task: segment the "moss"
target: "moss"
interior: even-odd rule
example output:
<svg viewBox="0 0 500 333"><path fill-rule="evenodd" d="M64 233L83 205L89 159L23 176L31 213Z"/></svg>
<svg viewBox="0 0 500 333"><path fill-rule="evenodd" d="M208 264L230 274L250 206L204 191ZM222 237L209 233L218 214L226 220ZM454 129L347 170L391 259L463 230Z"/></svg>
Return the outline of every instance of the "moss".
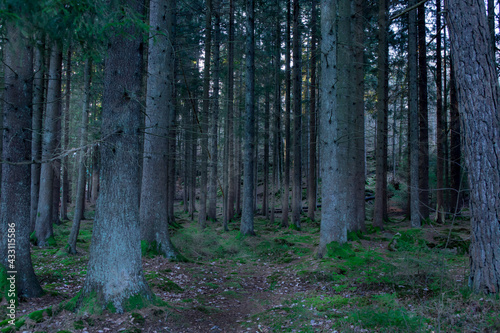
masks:
<svg viewBox="0 0 500 333"><path fill-rule="evenodd" d="M25 319L26 321L25 317L21 317L23 318L19 318L14 324L15 328L18 329L24 325L25 323Z"/></svg>
<svg viewBox="0 0 500 333"><path fill-rule="evenodd" d="M170 280L166 280L163 284L158 285L159 288L164 291L169 292L180 293L184 291L183 288L182 288L174 282Z"/></svg>
<svg viewBox="0 0 500 333"><path fill-rule="evenodd" d="M356 256L355 255L355 254L350 243L347 243L341 244L337 242L332 242L327 245L327 256L331 258L345 259Z"/></svg>
<svg viewBox="0 0 500 333"><path fill-rule="evenodd" d="M133 322L137 323L139 325L143 325L145 323L145 319L141 314L137 313L133 312L135 313L131 313L131 316L133 320Z"/></svg>
<svg viewBox="0 0 500 333"><path fill-rule="evenodd" d="M39 311L35 311L29 314L28 317L29 318L37 323L43 322L44 320L43 314L45 310L37 310Z"/></svg>
<svg viewBox="0 0 500 333"><path fill-rule="evenodd" d="M38 242L38 240L36 236L36 232L34 230L30 235L30 242L34 245L36 245Z"/></svg>
<svg viewBox="0 0 500 333"><path fill-rule="evenodd" d="M2 301L4 297L8 296L7 295L8 284L7 275L7 271L3 265L0 265L0 301Z"/></svg>
<svg viewBox="0 0 500 333"><path fill-rule="evenodd" d="M78 304L78 301L81 295L81 292L78 292L76 296L65 302L60 303L60 306L61 308L71 312L75 312Z"/></svg>
<svg viewBox="0 0 500 333"><path fill-rule="evenodd" d="M48 238L47 241L47 245L51 247L53 247L57 246L57 243L54 237L52 236Z"/></svg>
<svg viewBox="0 0 500 333"><path fill-rule="evenodd" d="M81 329L85 328L85 326L83 320L78 320L73 323L73 328L77 330L81 330Z"/></svg>
<svg viewBox="0 0 500 333"><path fill-rule="evenodd" d="M5 333L9 333L13 332L12 333L16 332L16 328L15 328L11 326L3 328L0 331L0 332Z"/></svg>
<svg viewBox="0 0 500 333"><path fill-rule="evenodd" d="M148 306L153 304L153 300L152 300L148 297L138 294L137 294L130 297L126 300L123 303L123 310L126 312L133 310L144 308Z"/></svg>

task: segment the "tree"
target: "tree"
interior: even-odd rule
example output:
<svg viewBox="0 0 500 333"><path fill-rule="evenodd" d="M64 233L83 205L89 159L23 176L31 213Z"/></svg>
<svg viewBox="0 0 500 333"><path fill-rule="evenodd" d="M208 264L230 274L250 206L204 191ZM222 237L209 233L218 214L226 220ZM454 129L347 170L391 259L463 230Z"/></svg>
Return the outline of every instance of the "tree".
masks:
<svg viewBox="0 0 500 333"><path fill-rule="evenodd" d="M445 218L444 185L445 156L444 152L446 148L444 143L445 131L445 125L443 108L442 71L442 54L441 19L441 0L436 0L436 28L437 32L436 39L436 108L436 143L437 149L436 184L437 190L436 194L437 200L436 222L444 223Z"/></svg>
<svg viewBox="0 0 500 333"><path fill-rule="evenodd" d="M411 223L412 227L420 227L421 223L421 218L419 210L419 169L418 126L419 122L418 113L418 99L417 76L417 22L415 9L409 12L408 31L408 62L409 72L408 76L409 88L409 98L408 102L409 116L409 146L410 158L409 162L410 176L410 201ZM410 0L409 7L416 5L416 0Z"/></svg>
<svg viewBox="0 0 500 333"><path fill-rule="evenodd" d="M172 259L177 257L176 252L170 241L168 230L168 194L167 179L168 175L169 141L170 111L173 106L172 100L173 96L173 51L170 40L171 24L171 0L150 0L150 24L151 28L148 51L148 68L145 127L146 131L144 141L144 157L142 175L142 187L140 201L141 240L146 241L149 246L166 257Z"/></svg>
<svg viewBox="0 0 500 333"><path fill-rule="evenodd" d="M290 6L290 0L285 0L287 11L286 13L287 17L285 40L285 106L284 125L285 129L284 146L284 168L283 183L282 206L282 215L281 228L287 228L289 224L288 216L289 210L289 203L290 159L290 110L291 112L290 103L290 90L291 86L290 77L290 33L291 35L290 27L291 23Z"/></svg>
<svg viewBox="0 0 500 333"><path fill-rule="evenodd" d="M316 108L316 76L317 52L316 48L317 38L317 1L313 0L311 6L312 6L311 15L311 49L310 68L311 74L310 95L309 128L309 169L307 190L308 204L308 217L313 221L315 217L316 203L316 165L317 161L316 154Z"/></svg>
<svg viewBox="0 0 500 333"><path fill-rule="evenodd" d="M320 155L320 169L322 177L321 191L322 195L322 215L320 231L320 242L317 253L320 258L326 254L326 245L334 241L341 243L347 242L347 212L344 205L347 197L345 191L345 182L349 180L345 178L345 159L347 155L347 143L345 139L345 122L348 111L339 109L337 102L337 33L336 29L337 23L337 0L321 0L321 66L319 127L320 137L319 141Z"/></svg>
<svg viewBox="0 0 500 333"><path fill-rule="evenodd" d="M208 126L210 110L210 101L209 97L210 83L210 73L212 30L212 0L206 0L205 29L205 48L203 93L203 106L201 122L201 178L200 201L198 220L199 225L202 229L206 227L207 211L207 201L208 165L209 152L208 141Z"/></svg>
<svg viewBox="0 0 500 333"><path fill-rule="evenodd" d="M459 110L464 126L465 161L469 174L471 221L470 270L469 285L475 292L496 293L500 291L500 226L499 222L500 210L500 199L498 195L500 186L500 127L498 103L500 99L500 89L495 68L494 54L492 50L483 0L446 0L447 21L450 33L452 55L458 88Z"/></svg>
<svg viewBox="0 0 500 333"><path fill-rule="evenodd" d="M373 218L373 225L383 229L383 222L388 220L387 201L387 167L388 133L388 73L389 69L388 64L388 43L387 38L388 26L387 22L388 4L387 0L379 0L379 30L378 34L379 40L377 77L378 81L377 92L377 126L376 149L376 188Z"/></svg>
<svg viewBox="0 0 500 333"><path fill-rule="evenodd" d="M3 140L1 185L2 193L0 201L0 229L1 259L0 263L8 271L8 277L15 275L17 295L25 297L40 297L43 292L35 275L31 261L29 237L31 231L30 214L30 180L30 165L25 162L30 160L31 150L31 127L32 123L31 112L33 74L32 49L29 45L27 33L13 23L8 21L5 25L6 31L6 42L3 47L5 68L4 73L5 86L3 108Z"/></svg>
<svg viewBox="0 0 500 333"><path fill-rule="evenodd" d="M417 17L418 35L418 69L419 73L418 80L418 104L419 126L419 194L421 219L429 219L429 130L428 119L427 72L426 35L425 16L425 3L418 7Z"/></svg>
<svg viewBox="0 0 500 333"><path fill-rule="evenodd" d="M119 312L126 311L131 305L132 300L142 299L149 303L152 299L152 294L143 275L141 255L139 218L140 144L142 73L142 38L137 28L133 26L123 13L128 11L140 16L144 7L142 0L123 0L115 7L117 23L108 40L107 56L105 61L104 86L102 117L102 141L100 149L101 163L101 189L97 203L87 275L80 297L80 306L87 306L86 302L101 308L112 306Z"/></svg>
<svg viewBox="0 0 500 333"><path fill-rule="evenodd" d="M77 188L75 202L75 212L70 235L68 241L67 252L71 254L76 254L77 252L76 244L79 231L81 218L84 212L84 199L86 180L85 151L84 147L87 145L88 125L88 116L90 100L90 91L92 68L92 63L91 59L88 59L85 64L84 73L84 96L82 106L82 114L80 134L80 149L78 153L78 173Z"/></svg>
<svg viewBox="0 0 500 333"><path fill-rule="evenodd" d="M52 160L55 154L58 134L58 121L60 124L60 105L59 101L61 93L61 85L60 76L62 57L59 44L53 41L52 45L50 57L49 76L47 92L47 105L46 107L42 141L42 157L43 163L41 167L40 180L40 187L37 217L35 225L35 234L37 241L37 245L42 247L48 246L53 237L53 230L52 226L53 220L53 215L54 189L53 185L54 179L54 166Z"/></svg>
<svg viewBox="0 0 500 333"><path fill-rule="evenodd" d="M63 128L62 133L62 146L64 150L67 150L69 146L69 127L70 109L71 87L72 59L72 49L70 45L67 52L66 67L65 104L62 123ZM68 213L68 205L70 201L70 195L69 191L70 187L69 167L68 156L64 155L61 161L62 168L61 169L62 186L61 197L60 220L68 220L67 211Z"/></svg>
<svg viewBox="0 0 500 333"><path fill-rule="evenodd" d="M273 167L272 176L273 180L270 222L274 224L275 218L275 208L276 194L279 189L278 179L279 167L280 141L280 123L281 113L280 74L280 67L281 63L280 59L281 43L280 39L281 35L280 12L279 0L276 0L274 5L275 17L275 26L274 60L274 98L273 145Z"/></svg>
<svg viewBox="0 0 500 333"><path fill-rule="evenodd" d="M254 26L254 0L246 0L246 29L247 33L246 40L246 74L245 113L245 139L244 160L243 199L242 214L240 232L243 235L255 235L253 226L254 212L253 198L254 182L254 164L253 160L255 133L254 125L255 119L254 101L255 95L255 83L254 79L255 73L255 65L254 61L255 57Z"/></svg>
<svg viewBox="0 0 500 333"><path fill-rule="evenodd" d="M299 22L300 7L299 6L299 0L293 0L293 96L294 100L293 109L293 124L294 128L293 145L293 180L292 203L292 221L296 229L300 229L300 215L302 208L302 156L301 151L302 129L301 85L302 85L301 65L300 60L301 56Z"/></svg>

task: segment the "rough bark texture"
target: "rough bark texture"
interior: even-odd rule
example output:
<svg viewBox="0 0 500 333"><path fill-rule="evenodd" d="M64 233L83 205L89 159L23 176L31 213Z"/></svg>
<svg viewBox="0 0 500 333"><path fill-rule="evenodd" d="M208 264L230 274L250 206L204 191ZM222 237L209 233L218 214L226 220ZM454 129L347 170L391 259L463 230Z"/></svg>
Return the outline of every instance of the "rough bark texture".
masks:
<svg viewBox="0 0 500 333"><path fill-rule="evenodd" d="M140 104L142 88L142 48L141 37L130 37L139 36L134 28L127 28L126 34L117 33L108 40L108 50L105 65L105 70L102 121L103 142L101 148L101 191L98 199L87 274L80 300L95 299L96 305L101 307L112 306L119 312L125 311L135 297L152 300L152 295L143 274L141 256L139 219L140 131L142 113ZM128 0L123 3L130 6L133 11L139 13L144 8L141 0Z"/></svg>
<svg viewBox="0 0 500 333"><path fill-rule="evenodd" d="M426 49L425 4L422 4L418 9L418 67L419 71L418 84L418 95L419 131L419 189L420 209L421 219L429 219L429 146L429 137L427 87L427 60Z"/></svg>
<svg viewBox="0 0 500 333"><path fill-rule="evenodd" d="M464 129L465 160L469 174L471 221L470 271L469 284L475 292L498 293L500 289L500 220L500 199L498 195L500 188L500 121L498 104L500 100L500 91L494 63L494 57L491 47L484 4L483 0L446 0L447 20L450 31L451 46L458 89L459 109Z"/></svg>
<svg viewBox="0 0 500 333"><path fill-rule="evenodd" d="M80 227L81 216L83 215L84 205L85 186L86 184L85 150L78 150L78 171L77 188L75 200L75 212L71 232L69 236L67 249L68 253L73 254L77 253L76 243ZM80 132L80 147L85 147L87 143L88 121L88 117L90 98L90 90L92 67L91 59L86 61L84 71L84 93L82 107L82 114Z"/></svg>
<svg viewBox="0 0 500 333"><path fill-rule="evenodd" d="M455 215L459 215L463 206L462 195L463 187L461 183L462 167L461 128L458 102L457 95L457 86L455 76L454 64L452 60L451 65L452 69L450 73L450 150L450 187L449 204L450 212Z"/></svg>
<svg viewBox="0 0 500 333"><path fill-rule="evenodd" d="M209 167L208 190L208 199L207 216L211 221L216 221L217 217L217 199L218 181L219 177L218 172L218 132L219 110L219 94L220 72L220 41L221 39L219 1L217 0L214 3L214 14L215 18L214 23L214 50L213 97L213 102L211 115L210 134L210 145L209 149L211 156Z"/></svg>
<svg viewBox="0 0 500 333"><path fill-rule="evenodd" d="M276 13L275 20L275 29L274 62L274 96L273 133L273 152L272 191L271 206L270 223L274 224L275 218L276 195L279 189L278 178L279 167L278 166L279 152L280 154L279 143L280 122L281 112L280 75L280 67L281 63L280 58L280 45L281 33L279 0L276 0L274 9Z"/></svg>
<svg viewBox="0 0 500 333"><path fill-rule="evenodd" d="M16 165L11 163L25 162L30 160L31 150L31 127L32 123L31 112L33 73L32 50L28 43L28 38L18 29L14 23L8 23L3 25L6 29L6 42L3 47L4 56L3 61L5 65L4 74L5 89L3 93L3 141L1 187L2 191L0 202L0 241L1 249L0 264L6 268L9 277L15 275L16 290L18 296L27 297L40 297L43 292L35 275L31 261L29 235L31 230L30 215L30 164L20 164Z"/></svg>
<svg viewBox="0 0 500 333"><path fill-rule="evenodd" d="M320 236L320 243L318 249L318 256L322 257L326 252L326 245L334 241L341 243L347 242L347 229L348 219L346 207L345 170L345 160L347 156L347 143L343 139L345 134L347 112L337 109L337 38L336 23L337 2L333 0L321 0L321 33L322 37L321 46L321 64L319 125L320 169L322 180L322 214Z"/></svg>
<svg viewBox="0 0 500 333"><path fill-rule="evenodd" d="M269 155L270 133L270 87L267 85L265 95L265 104L264 127L264 152L263 167L264 171L263 180L263 186L262 209L262 214L267 218L269 218Z"/></svg>
<svg viewBox="0 0 500 333"><path fill-rule="evenodd" d="M409 12L408 53L409 60L408 61L409 72L408 76L409 86L409 98L408 102L409 116L409 150L410 158L409 162L410 176L410 205L411 223L412 227L420 227L421 223L421 218L419 210L419 161L418 130L419 126L418 109L417 67L417 22L415 9ZM411 0L408 6L412 6L416 4L416 0Z"/></svg>
<svg viewBox="0 0 500 333"><path fill-rule="evenodd" d="M378 53L378 63L377 76L378 80L377 93L377 126L376 149L376 183L375 198L373 218L373 226L383 228L384 222L388 220L387 199L387 169L388 125L388 51L387 32L388 28L387 24L388 4L386 0L379 0L379 27L378 36L379 40Z"/></svg>
<svg viewBox="0 0 500 333"><path fill-rule="evenodd" d="M91 203L94 204L97 202L98 195L99 191L99 159L99 147L100 146L96 145L93 147L92 156L92 180L91 199Z"/></svg>
<svg viewBox="0 0 500 333"><path fill-rule="evenodd" d="M69 127L70 109L71 87L71 81L72 63L71 59L72 55L72 50L70 46L67 53L66 68L66 74L65 99L65 104L62 124L63 128L62 135L62 147L65 152L69 147ZM70 192L69 194L70 186L69 167L68 156L64 156L61 160L61 168L62 188L61 197L60 220L69 220L68 215L67 217L68 206L70 202Z"/></svg>
<svg viewBox="0 0 500 333"><path fill-rule="evenodd" d="M43 110L44 88L44 46L39 44L34 49L34 70L33 87L33 101L32 128L31 157L33 161L41 161L42 143L42 120ZM40 163L35 163L31 165L31 206L30 215L31 231L34 230L36 221L39 196L40 182L40 173L41 167Z"/></svg>
<svg viewBox="0 0 500 333"><path fill-rule="evenodd" d="M147 86L144 148L140 210L141 240L148 242L158 252L169 258L175 258L176 255L168 233L168 189L167 185L169 148L169 127L171 122L169 118L171 114L173 93L173 51L170 40L171 24L171 0L150 0L150 24L152 28L150 35L148 51L148 71ZM158 32L162 32L161 36Z"/></svg>
<svg viewBox="0 0 500 333"><path fill-rule="evenodd" d="M316 75L317 53L316 49L317 37L317 0L312 0L311 7L312 5L311 18L311 49L310 68L311 74L310 83L311 81L310 90L310 99L309 122L309 170L307 182L308 216L311 220L315 220L316 200L316 165L317 161L316 156L316 148L317 144L316 131Z"/></svg>
<svg viewBox="0 0 500 333"><path fill-rule="evenodd" d="M224 146L225 152L225 167L226 172L224 174L224 209L223 222L224 230L228 231L228 223L234 216L234 202L235 198L234 183L234 178L233 174L234 168L234 159L233 148L234 144L233 129L233 112L234 105L233 101L234 95L234 15L234 5L233 0L230 0L229 24L228 57L227 97L226 127L225 134L225 142Z"/></svg>
<svg viewBox="0 0 500 333"><path fill-rule="evenodd" d="M241 223L240 231L241 235L254 235L254 207L253 203L254 175L254 162L253 157L255 133L254 129L255 113L254 99L255 95L255 65L254 61L255 57L254 26L254 0L246 0L246 29L247 33L246 40L246 71L245 76L246 80L245 103L245 133L244 162L243 199Z"/></svg>
<svg viewBox="0 0 500 333"><path fill-rule="evenodd" d="M436 43L436 118L436 141L437 155L436 178L437 178L436 185L437 189L436 192L437 204L436 221L440 223L445 223L444 192L444 171L445 165L444 152L445 148L444 143L444 138L446 134L443 112L442 67L442 40L440 28L441 28L441 0L436 0L436 26L437 30Z"/></svg>
<svg viewBox="0 0 500 333"><path fill-rule="evenodd" d="M49 162L54 156L57 141L58 123L60 120L60 104L58 101L61 89L60 82L60 75L62 56L57 43L53 43L51 51L49 71L49 78L47 92L47 103L43 128L42 149L42 160L46 162L41 165L40 182L40 187L37 217L35 225L35 233L38 245L42 247L48 245L48 241L53 235L53 196L54 190L53 186L54 178L54 162Z"/></svg>
<svg viewBox="0 0 500 333"><path fill-rule="evenodd" d="M206 0L205 27L205 48L203 88L203 105L201 121L201 161L200 170L201 174L200 185L200 199L198 219L198 223L201 228L205 228L207 219L207 197L209 147L208 126L210 110L210 100L209 96L210 86L210 74L212 31L212 0Z"/></svg>
<svg viewBox="0 0 500 333"><path fill-rule="evenodd" d="M289 224L288 214L289 212L289 203L290 159L290 151L291 153L290 144L290 110L291 112L290 93L291 86L290 77L290 39L291 29L290 0L285 0L287 11L287 20L285 38L285 90L285 106L284 125L285 129L284 148L284 169L283 182L282 205L282 216L281 227L286 228Z"/></svg>
<svg viewBox="0 0 500 333"><path fill-rule="evenodd" d="M299 21L300 8L299 5L299 0L294 0L293 3L293 85L293 96L294 100L293 109L293 124L294 128L293 145L293 180L292 203L292 221L296 229L300 229L300 215L302 208L302 155L301 151L302 129L301 84L302 86L301 63L300 59L301 55Z"/></svg>

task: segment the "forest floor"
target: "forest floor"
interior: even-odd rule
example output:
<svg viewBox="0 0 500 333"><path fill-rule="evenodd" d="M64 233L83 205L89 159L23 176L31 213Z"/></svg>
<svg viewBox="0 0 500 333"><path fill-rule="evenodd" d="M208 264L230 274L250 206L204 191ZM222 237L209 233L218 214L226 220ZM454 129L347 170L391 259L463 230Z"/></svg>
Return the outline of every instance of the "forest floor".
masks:
<svg viewBox="0 0 500 333"><path fill-rule="evenodd" d="M160 305L121 314L105 312L100 314L76 313L64 309L64 305L77 294L85 279L93 220L83 221L78 244L79 255L69 256L60 250L66 243L72 223L68 221L54 228L58 247L40 249L33 246L33 261L36 273L46 293L42 298L24 300L19 304L17 325L20 332L89 332L326 332L500 332L500 302L498 297L471 294L467 287L469 223L467 218L456 219L444 225L429 224L420 229L410 229L407 221L395 217L382 232L369 226L366 233L349 233L350 242L342 246L330 244L327 258L316 260L315 253L319 238L319 223L304 218L302 230L282 229L262 217L255 219L256 237L238 238L239 221L231 222L229 232L224 232L219 224L212 224L203 232L184 214L179 214L177 221L181 227L172 232L172 241L189 262L171 262L159 256L144 255L143 264L146 278L155 294L165 302ZM8 331L6 323L1 322L0 332Z"/></svg>

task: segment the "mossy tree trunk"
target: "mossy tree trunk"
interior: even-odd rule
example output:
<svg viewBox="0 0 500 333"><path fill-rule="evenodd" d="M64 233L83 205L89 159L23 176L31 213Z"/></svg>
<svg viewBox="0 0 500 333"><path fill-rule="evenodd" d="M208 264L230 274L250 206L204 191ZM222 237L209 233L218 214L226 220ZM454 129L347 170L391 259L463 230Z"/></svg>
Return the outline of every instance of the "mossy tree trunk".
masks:
<svg viewBox="0 0 500 333"><path fill-rule="evenodd" d="M2 160L10 163L2 163L1 187L2 191L0 205L0 238L1 250L0 263L6 267L8 277L15 275L17 295L25 297L40 297L43 292L35 275L31 261L29 237L31 229L30 216L30 186L31 182L30 167L26 162L30 160L31 150L32 127L31 110L33 74L32 49L29 45L27 36L19 29L15 23L10 22L5 25L7 38L4 47L4 62L5 66L4 75L5 85L3 111L3 143ZM14 234L14 238L8 236Z"/></svg>
<svg viewBox="0 0 500 333"><path fill-rule="evenodd" d="M139 298L151 301L153 296L144 277L141 258L139 212L140 154L141 150L140 143L141 121L142 115L141 102L143 62L142 57L142 39L137 28L128 27L123 31L117 31L109 38L104 75L104 89L101 132L103 137L101 147L101 190L97 203L87 274L80 298L80 307L85 307L90 298L101 308L112 308L118 312L126 311L132 299ZM134 12L141 15L144 8L142 0L127 0L120 3Z"/></svg>

